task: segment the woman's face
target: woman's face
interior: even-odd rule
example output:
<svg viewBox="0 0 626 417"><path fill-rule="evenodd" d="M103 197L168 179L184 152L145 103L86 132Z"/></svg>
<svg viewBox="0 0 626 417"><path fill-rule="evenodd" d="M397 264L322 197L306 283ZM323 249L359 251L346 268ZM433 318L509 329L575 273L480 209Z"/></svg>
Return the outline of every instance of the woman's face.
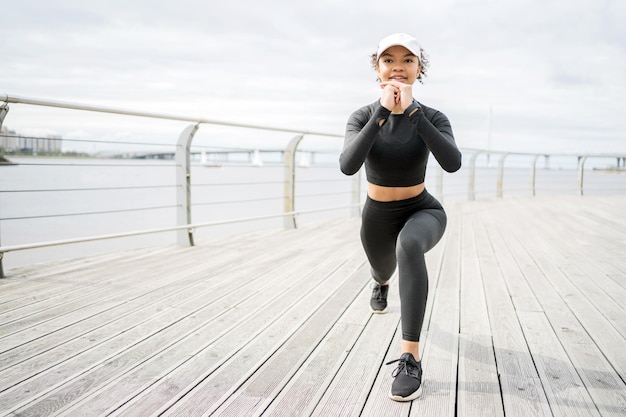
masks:
<svg viewBox="0 0 626 417"><path fill-rule="evenodd" d="M415 81L420 71L419 59L416 56L403 46L392 46L382 53L378 61L377 73L381 81L396 81L412 85Z"/></svg>

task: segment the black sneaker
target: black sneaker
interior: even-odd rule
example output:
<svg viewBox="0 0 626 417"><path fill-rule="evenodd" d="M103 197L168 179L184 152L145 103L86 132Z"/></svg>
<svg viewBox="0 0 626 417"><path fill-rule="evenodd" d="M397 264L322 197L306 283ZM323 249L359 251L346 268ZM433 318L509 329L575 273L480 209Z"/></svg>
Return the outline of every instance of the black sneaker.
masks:
<svg viewBox="0 0 626 417"><path fill-rule="evenodd" d="M386 363L387 365L398 362L397 368L393 371L392 375L394 378L389 395L392 400L399 401L410 401L420 397L422 390L422 374L421 361L417 362L411 353L407 352L402 354L400 358Z"/></svg>
<svg viewBox="0 0 626 417"><path fill-rule="evenodd" d="M389 285L382 286L375 282L372 286L373 289L371 298L370 303L371 310L373 313L382 314L387 312L387 296L389 288Z"/></svg>

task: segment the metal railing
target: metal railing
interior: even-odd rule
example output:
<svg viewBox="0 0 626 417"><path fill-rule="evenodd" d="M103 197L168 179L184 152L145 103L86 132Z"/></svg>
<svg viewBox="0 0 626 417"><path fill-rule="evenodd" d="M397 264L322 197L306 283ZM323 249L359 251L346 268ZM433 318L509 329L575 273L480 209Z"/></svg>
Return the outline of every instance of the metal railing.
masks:
<svg viewBox="0 0 626 417"><path fill-rule="evenodd" d="M475 193L476 183L476 162L479 157L484 156L488 158L492 156L497 156L496 197L502 198L504 195L505 161L510 157L526 157L528 166L530 168L528 176L528 189L531 196L535 196L537 191L537 163L542 157L547 167L551 158L564 158L576 161L576 190L579 195L584 195L585 187L585 182L586 162L590 159L596 159L615 160L615 165L606 168L606 170L612 170L626 173L625 167L626 155L622 154L598 153L573 154L569 153L563 153L539 154L535 153L519 152L498 151L479 149L468 149L463 151L470 154L469 161L469 178L467 190L469 200L474 200L476 197Z"/></svg>
<svg viewBox="0 0 626 417"><path fill-rule="evenodd" d="M364 181L360 173L351 178L327 179L329 184L344 180L348 185L337 194L346 194L345 204L296 210L297 187L306 181L297 179L298 166L297 157L299 146L305 137L340 139L343 135L219 121L207 119L61 102L4 95L0 97L0 128L8 113L10 103L51 108L111 114L191 123L179 133L173 154L174 162L162 164L174 168L174 184L138 186L95 187L18 190L0 190L0 194L13 192L54 193L73 191L83 191L106 192L112 190L135 190L176 189L175 204L125 209L119 211L141 211L165 209L175 210L176 224L172 226L94 235L75 238L50 240L2 246L0 241L0 277L4 276L2 265L3 255L8 252L169 232L176 232L176 240L179 245L194 245L194 233L196 229L236 223L282 218L283 228L296 228L299 215L348 209L352 215L359 215L363 197ZM206 152L204 147L199 150L192 143L199 130L205 125L230 127L240 129L286 133L292 136L283 149L260 150L280 154L280 162L274 167L282 170L282 188L282 195L273 198L282 200L282 211L263 215L236 217L223 220L192 222L192 188L203 184L192 184L192 155ZM467 176L449 177L434 163L429 164L429 174L435 185L434 194L441 199L453 199L456 193L444 191L455 186L454 181L466 181L465 190L455 192L464 199L475 200L478 192L477 175L478 161L482 159L488 160L483 166L490 167L490 157L498 157L495 175L495 197L502 198L505 194L505 169L507 161L515 158L518 169L530 169L529 173L520 175L527 176L528 194L533 196L537 195L537 163L542 157L545 162L558 157L576 160L576 192L582 196L585 192L585 163L592 158L616 159L615 169L623 170L626 155L600 154L549 154L519 153L477 149L462 149L464 156L464 171ZM223 154L242 153L252 156L257 154L259 149L233 149L215 151ZM64 216L95 214L83 212L32 216L30 218L54 218ZM158 151L153 154L163 156L169 152ZM328 165L338 173L336 163ZM455 187L460 190L465 186L458 182ZM94 162L85 162L85 166L95 166ZM310 154L323 154L325 151L314 151ZM108 162L102 166L112 167L114 163ZM14 219L0 218L0 222ZM29 219L26 214L19 219ZM127 163L119 166L129 167ZM306 195L297 197L303 199Z"/></svg>
<svg viewBox="0 0 626 417"><path fill-rule="evenodd" d="M248 124L226 122L207 119L105 107L5 95L0 97L0 128L8 113L10 103L61 109L103 113L191 123L183 129L177 140L174 155L176 202L175 206L177 220L175 226L157 228L68 239L4 246L0 246L0 276L4 276L2 265L3 255L8 252L79 243L172 231L177 232L177 243L181 245L194 245L194 229L220 225L282 217L284 228L293 228L297 226L296 217L300 215L346 208L358 211L359 201L355 200L359 195L358 191L350 192L353 200L344 205L324 207L306 210L296 210L295 198L296 174L298 146L305 136L332 138L341 138L342 135L321 132L297 130ZM288 143L285 149L274 150L283 154L283 210L279 213L230 219L218 221L192 222L191 185L191 149L194 137L202 125L223 126L244 129L287 133L295 135ZM359 188L359 176L352 183ZM42 192L51 190L37 190Z"/></svg>

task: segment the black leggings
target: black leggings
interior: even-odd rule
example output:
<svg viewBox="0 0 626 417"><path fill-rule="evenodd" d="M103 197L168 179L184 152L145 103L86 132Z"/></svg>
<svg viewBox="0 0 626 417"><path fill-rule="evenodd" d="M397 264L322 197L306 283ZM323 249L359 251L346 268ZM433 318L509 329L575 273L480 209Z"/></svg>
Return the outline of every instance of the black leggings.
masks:
<svg viewBox="0 0 626 417"><path fill-rule="evenodd" d="M370 264L373 278L380 283L388 282L398 264L399 287L401 307L402 331L404 340L418 342L424 318L428 289L428 277L424 254L435 246L443 235L447 222L447 217L442 205L425 190L420 195L406 200L387 202L380 202L367 198L362 212L361 240Z"/></svg>

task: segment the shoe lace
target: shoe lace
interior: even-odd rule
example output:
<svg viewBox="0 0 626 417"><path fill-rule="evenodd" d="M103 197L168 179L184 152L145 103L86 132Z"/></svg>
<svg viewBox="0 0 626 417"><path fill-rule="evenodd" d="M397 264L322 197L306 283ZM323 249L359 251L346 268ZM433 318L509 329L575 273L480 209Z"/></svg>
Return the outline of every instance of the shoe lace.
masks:
<svg viewBox="0 0 626 417"><path fill-rule="evenodd" d="M391 373L394 378L402 372L409 376L416 378L421 379L421 370L419 366L415 366L408 361L404 358L400 358L385 363L388 365L398 362L396 369Z"/></svg>
<svg viewBox="0 0 626 417"><path fill-rule="evenodd" d="M383 295L383 287L380 285L375 283L371 285L373 290L372 295L372 299L375 299L381 301L385 301L387 296Z"/></svg>
<svg viewBox="0 0 626 417"><path fill-rule="evenodd" d="M381 300L383 299L382 294L381 287L377 285L373 289L372 298L379 300Z"/></svg>

